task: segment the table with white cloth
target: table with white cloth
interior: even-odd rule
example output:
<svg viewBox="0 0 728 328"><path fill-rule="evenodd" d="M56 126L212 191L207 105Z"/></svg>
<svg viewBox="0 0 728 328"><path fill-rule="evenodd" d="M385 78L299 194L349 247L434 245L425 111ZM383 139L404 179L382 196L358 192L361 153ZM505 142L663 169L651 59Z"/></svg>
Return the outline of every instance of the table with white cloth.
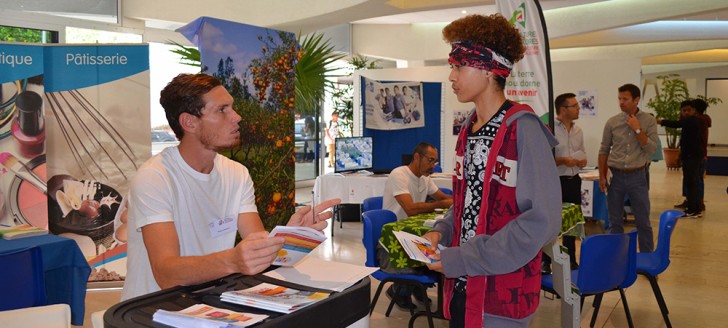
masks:
<svg viewBox="0 0 728 328"><path fill-rule="evenodd" d="M314 198L317 203L334 198L340 198L343 203L352 203L361 204L365 198L379 196L383 196L387 175L362 175L354 173L349 175L335 174L329 174L317 176L314 187ZM430 176L438 187L452 189L452 179L451 175L441 174Z"/></svg>

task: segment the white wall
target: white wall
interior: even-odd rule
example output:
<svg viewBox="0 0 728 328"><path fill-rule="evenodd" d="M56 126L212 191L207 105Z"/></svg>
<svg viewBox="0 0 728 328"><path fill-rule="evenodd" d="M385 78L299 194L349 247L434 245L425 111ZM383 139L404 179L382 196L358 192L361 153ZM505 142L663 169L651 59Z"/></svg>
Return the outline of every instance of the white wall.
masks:
<svg viewBox="0 0 728 328"><path fill-rule="evenodd" d="M552 63L552 69L554 89L554 97L559 94L569 92L575 93L579 90L593 90L597 92L597 116L591 117L581 117L577 123L584 130L585 144L589 166L596 166L598 150L601 139L604 124L608 118L620 112L617 97L618 93L617 88L623 84L630 83L640 86L640 71L641 65L639 59L622 59L624 60L594 61L557 62ZM443 90L444 106L442 110L441 134L442 144L440 145L441 163L444 172L450 172L453 168L453 161L456 137L452 135L452 113L456 110L467 110L472 108L472 103L463 104L458 102L451 91L451 85L447 80L450 68L445 66L398 69L391 69L369 70L356 72L354 80L357 92L354 98L354 104L360 104L359 85L360 75L377 80L418 81L431 82L442 82L444 86ZM361 135L361 107L354 114L355 128L355 135Z"/></svg>
<svg viewBox="0 0 728 328"><path fill-rule="evenodd" d="M597 157L604 125L609 118L620 112L617 88L624 84L629 83L641 86L641 66L640 59L614 59L612 60L578 61L562 62L552 62L552 69L554 98L560 94L570 92L575 93L579 90L595 90L597 95L597 116L591 117L582 115L576 123L584 131L584 139L588 162L587 166L597 166ZM640 109L645 109L646 100L641 100Z"/></svg>

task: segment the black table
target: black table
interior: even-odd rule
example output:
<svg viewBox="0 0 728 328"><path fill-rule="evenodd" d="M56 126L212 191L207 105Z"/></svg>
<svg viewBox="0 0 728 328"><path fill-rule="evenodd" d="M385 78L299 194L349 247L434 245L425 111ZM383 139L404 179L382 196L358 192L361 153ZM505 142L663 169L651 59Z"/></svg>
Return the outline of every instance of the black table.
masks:
<svg viewBox="0 0 728 328"><path fill-rule="evenodd" d="M178 311L195 304L202 303L216 307L228 309L235 311L269 315L267 319L252 327L274 327L278 328L291 327L346 327L369 315L370 289L370 280L367 276L354 285L342 292L336 292L326 299L289 314L284 314L220 301L220 294L225 291L245 289L265 282L301 290L331 292L290 283L271 278L260 274L253 276L246 276L239 274L235 274L220 279L194 286L176 287L137 297L117 304L108 309L104 315L104 327L169 327L152 321L152 317L157 308L172 311Z"/></svg>

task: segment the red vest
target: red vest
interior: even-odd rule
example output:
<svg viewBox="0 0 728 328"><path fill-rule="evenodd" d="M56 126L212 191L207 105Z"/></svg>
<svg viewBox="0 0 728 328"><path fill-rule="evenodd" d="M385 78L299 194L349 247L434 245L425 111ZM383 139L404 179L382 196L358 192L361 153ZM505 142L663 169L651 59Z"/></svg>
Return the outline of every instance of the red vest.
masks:
<svg viewBox="0 0 728 328"><path fill-rule="evenodd" d="M513 102L513 106L508 110L490 148L486 165L484 181L489 187L484 186L476 233L492 235L512 220L517 219L520 213L516 200L518 152L517 147L517 119L507 125L510 116L522 111L534 112L529 106ZM482 317L484 313L510 318L521 319L534 313L538 306L540 293L541 277L540 269L541 253L539 252L529 263L517 270L507 274L487 276L473 276L467 278L465 319L466 327L482 327ZM459 246L466 185L464 178L462 160L465 155L468 134L472 121L472 117L470 122L461 129L456 146L457 162L453 179L454 204L454 232L452 238L452 246ZM445 317L450 317L449 304L453 290L454 279L446 279L444 305Z"/></svg>

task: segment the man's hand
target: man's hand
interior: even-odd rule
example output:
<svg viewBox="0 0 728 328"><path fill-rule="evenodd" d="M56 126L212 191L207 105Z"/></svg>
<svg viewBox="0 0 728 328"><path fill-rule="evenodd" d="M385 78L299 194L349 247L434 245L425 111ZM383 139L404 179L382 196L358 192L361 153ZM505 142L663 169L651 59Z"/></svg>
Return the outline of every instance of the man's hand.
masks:
<svg viewBox="0 0 728 328"><path fill-rule="evenodd" d="M637 131L636 130L641 128L640 125L639 121L636 117L636 116L632 114L627 116L626 123L633 131Z"/></svg>
<svg viewBox="0 0 728 328"><path fill-rule="evenodd" d="M250 234L233 248L235 256L232 264L236 266L236 271L246 275L253 275L261 272L267 268L274 260L278 252L283 246L285 239L281 237L268 238L268 231L259 231Z"/></svg>
<svg viewBox="0 0 728 328"><path fill-rule="evenodd" d="M329 211L323 213L321 212L340 203L342 199L334 198L316 205L316 208L312 210L312 206L306 206L300 209L293 214L288 222L287 226L300 226L309 227L320 231L324 229L328 226L327 220L333 217L333 212Z"/></svg>
<svg viewBox="0 0 728 328"><path fill-rule="evenodd" d="M608 185L607 180L605 177L600 177L599 181L599 185L600 189L603 193L606 193L608 189Z"/></svg>
<svg viewBox="0 0 728 328"><path fill-rule="evenodd" d="M587 164L587 160L585 159L581 159L583 160L577 160L577 164L576 165L580 168L582 168L586 166Z"/></svg>

